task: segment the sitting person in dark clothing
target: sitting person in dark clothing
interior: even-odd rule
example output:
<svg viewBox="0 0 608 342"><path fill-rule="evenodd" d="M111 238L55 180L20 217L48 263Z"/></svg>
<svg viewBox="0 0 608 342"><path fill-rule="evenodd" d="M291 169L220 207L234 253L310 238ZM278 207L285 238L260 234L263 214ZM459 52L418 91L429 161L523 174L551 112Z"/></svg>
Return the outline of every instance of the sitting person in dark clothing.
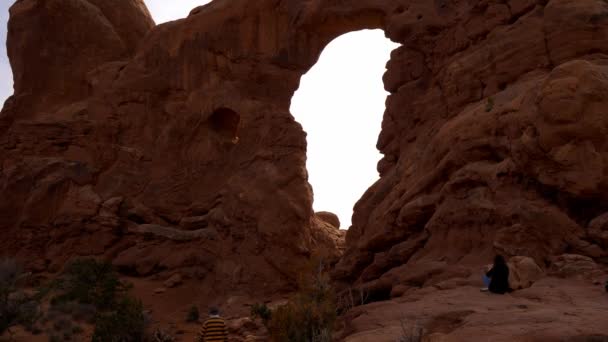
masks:
<svg viewBox="0 0 608 342"><path fill-rule="evenodd" d="M496 294L504 294L510 292L509 281L509 269L503 256L497 255L494 260L493 267L485 274L484 281L488 287L489 291Z"/></svg>

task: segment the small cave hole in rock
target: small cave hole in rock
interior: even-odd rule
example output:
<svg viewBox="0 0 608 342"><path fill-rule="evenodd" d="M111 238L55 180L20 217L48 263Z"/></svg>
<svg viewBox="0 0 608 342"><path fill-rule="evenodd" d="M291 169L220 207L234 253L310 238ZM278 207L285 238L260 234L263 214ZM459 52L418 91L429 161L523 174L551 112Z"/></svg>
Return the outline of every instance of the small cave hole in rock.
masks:
<svg viewBox="0 0 608 342"><path fill-rule="evenodd" d="M345 34L335 39L325 48L318 61L301 79L300 87L292 97L291 112L307 134L307 165L309 180L314 192L314 211L329 211L337 214L341 222L341 229L350 228L354 205L378 178L377 165L382 156L376 147L388 94L384 89L382 78L392 50L400 46L386 38L382 30L364 30Z"/></svg>
<svg viewBox="0 0 608 342"><path fill-rule="evenodd" d="M209 122L211 129L224 139L229 140L235 143L238 142L239 138L240 115L231 109L222 107L215 110L209 118Z"/></svg>

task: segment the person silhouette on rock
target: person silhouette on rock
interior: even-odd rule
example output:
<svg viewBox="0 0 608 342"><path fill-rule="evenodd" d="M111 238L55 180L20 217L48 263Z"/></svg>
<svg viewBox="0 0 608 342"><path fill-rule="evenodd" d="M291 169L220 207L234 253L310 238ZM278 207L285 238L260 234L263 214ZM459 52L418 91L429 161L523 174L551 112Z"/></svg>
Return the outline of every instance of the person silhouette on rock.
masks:
<svg viewBox="0 0 608 342"><path fill-rule="evenodd" d="M484 284L486 285L488 290L492 293L499 294L504 294L510 292L509 281L509 269L507 263L502 255L496 255L494 259L494 263L492 267L483 277Z"/></svg>

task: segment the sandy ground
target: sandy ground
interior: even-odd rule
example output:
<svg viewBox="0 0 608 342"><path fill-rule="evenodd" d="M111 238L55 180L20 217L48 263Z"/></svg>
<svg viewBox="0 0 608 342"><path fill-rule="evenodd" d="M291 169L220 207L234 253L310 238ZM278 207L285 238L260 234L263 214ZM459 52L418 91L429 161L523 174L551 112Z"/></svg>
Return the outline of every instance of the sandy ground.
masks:
<svg viewBox="0 0 608 342"><path fill-rule="evenodd" d="M424 329L423 341L434 342L473 341L579 341L583 342L608 341L608 295L602 286L582 280L546 278L537 282L530 288L505 295L495 295L480 291L478 287L466 286L445 290L426 288L410 292L406 296L387 301L374 303L354 308L340 319L336 339L349 342L395 342L419 328ZM192 301L202 289L193 282L186 282L180 286L158 293L159 281L130 279L138 296L145 304L145 308L151 318L151 329L160 328L175 337L175 341L193 341L200 324L186 322L187 312L192 305L198 306L203 320L208 304ZM234 297L222 306L229 323L246 321L250 305L256 301L244 295ZM34 336L18 328L13 328L13 341L44 342L49 340L46 334ZM241 336L232 336L230 341L262 341L267 339L243 332ZM91 328L84 326L85 333L73 336L72 341L90 341Z"/></svg>

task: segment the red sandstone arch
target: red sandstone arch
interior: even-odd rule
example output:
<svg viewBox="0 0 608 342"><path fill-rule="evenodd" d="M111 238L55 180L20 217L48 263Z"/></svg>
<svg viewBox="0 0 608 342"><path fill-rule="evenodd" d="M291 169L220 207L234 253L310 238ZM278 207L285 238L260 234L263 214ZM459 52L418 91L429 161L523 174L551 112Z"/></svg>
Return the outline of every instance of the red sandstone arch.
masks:
<svg viewBox="0 0 608 342"><path fill-rule="evenodd" d="M366 28L383 28L390 39L405 45L393 53L384 82L390 95L377 148L386 156L380 164L381 178L357 204L345 254L336 267L335 279L390 291L398 285L430 286L444 279L467 276L496 251L509 255L529 255L543 265L566 251L600 258L606 255L604 216L608 191L605 102L608 30L603 3L592 0L511 1L427 1L361 0L332 1L218 0L194 11L188 18L152 28L148 14L133 0L118 1L134 19L128 21L112 20L95 1L46 1L54 6L36 6L36 0L21 0L12 7L8 43L16 93L0 115L1 150L0 198L1 250L24 258L32 269L58 268L71 256L82 253L103 256L147 275L160 270L205 270L201 285L220 290L208 297L245 292L262 296L291 287L303 260L320 249L338 250L330 235L312 228L312 195L307 182L304 132L289 114L289 103L301 77L316 61L323 47L340 34ZM184 242L139 240L137 222L129 221L129 212L136 212L152 224L179 230L201 221L214 229L213 238ZM228 151L217 147L201 114L220 105L240 114L240 143ZM590 212L573 216L572 201L594 199ZM68 18L79 30L67 30L62 18ZM123 32L139 32L137 43Z"/></svg>

